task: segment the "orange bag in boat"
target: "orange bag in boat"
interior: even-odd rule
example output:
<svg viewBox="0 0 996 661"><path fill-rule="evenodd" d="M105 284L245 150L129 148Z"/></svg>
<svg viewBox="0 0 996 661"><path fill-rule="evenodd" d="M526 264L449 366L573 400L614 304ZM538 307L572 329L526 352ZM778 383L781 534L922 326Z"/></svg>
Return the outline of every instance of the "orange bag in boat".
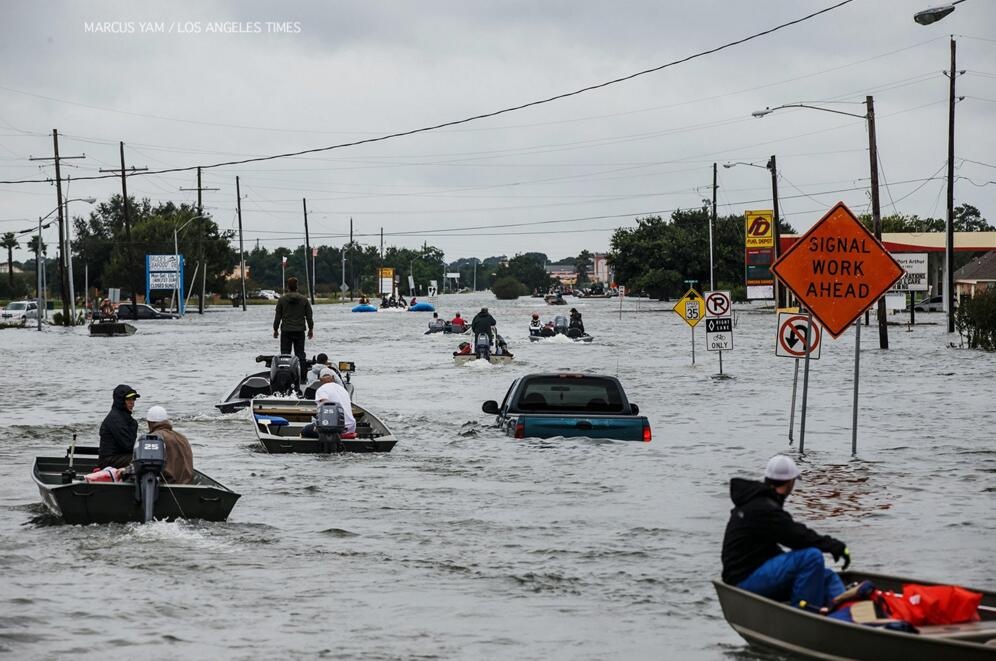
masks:
<svg viewBox="0 0 996 661"><path fill-rule="evenodd" d="M980 620L978 609L983 595L960 587L943 585L929 586L914 584L904 584L902 594L887 592L879 592L876 596L876 601L891 618L905 621L915 626L955 624Z"/></svg>

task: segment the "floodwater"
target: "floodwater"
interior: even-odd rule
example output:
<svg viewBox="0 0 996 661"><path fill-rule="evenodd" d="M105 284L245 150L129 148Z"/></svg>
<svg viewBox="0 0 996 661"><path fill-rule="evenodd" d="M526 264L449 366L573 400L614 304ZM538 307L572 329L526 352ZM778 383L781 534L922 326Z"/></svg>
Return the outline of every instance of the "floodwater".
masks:
<svg viewBox="0 0 996 661"><path fill-rule="evenodd" d="M592 345L524 341L528 316L563 311L534 298L502 303L483 295L450 295L436 300L443 317L489 305L517 358L511 366L455 366L450 358L458 338L423 334L430 315L404 312L351 314L347 306L317 306L317 334L307 349L356 363L356 399L383 418L400 440L392 454L340 456L268 455L259 451L246 412L223 416L213 408L276 342L270 332L272 307L220 308L174 321L142 322L132 338L90 338L85 329L0 330L3 384L0 413L0 653L20 659L124 657L208 659L759 659L723 620L710 580L719 574L721 540L729 509L728 478L758 475L771 454L798 449L787 442L793 360L774 356L774 313L739 309L732 352L724 353L725 380L716 379L718 355L705 351L703 328L696 331L696 363L691 364L691 330L663 303L626 299L620 320L618 300L571 301L583 314ZM787 504L797 518L848 543L858 568L995 589L991 558L996 536L996 355L949 348L942 314L920 314L917 327L890 326L890 351L880 351L875 327L864 327L857 460L850 455L854 332L824 343L822 359L812 362L803 481ZM117 383L128 383L142 394L135 412L163 404L194 446L195 466L243 495L229 521L90 526L55 525L42 508L29 472L35 455L61 455L76 431L81 444L93 442ZM501 399L514 376L559 368L617 374L654 427L652 444L584 440L517 441L498 435L479 408L485 399Z"/></svg>

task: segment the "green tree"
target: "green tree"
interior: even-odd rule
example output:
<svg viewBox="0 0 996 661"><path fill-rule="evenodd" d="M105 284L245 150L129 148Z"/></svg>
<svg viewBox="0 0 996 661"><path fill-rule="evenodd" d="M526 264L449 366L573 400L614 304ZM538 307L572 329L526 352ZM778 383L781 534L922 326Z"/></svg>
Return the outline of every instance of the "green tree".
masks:
<svg viewBox="0 0 996 661"><path fill-rule="evenodd" d="M13 249L18 248L20 245L14 233L12 232L3 233L2 239L0 239L0 247L7 248L8 258L7 262L8 268L8 283L11 289L13 289L14 283L14 274L12 256Z"/></svg>
<svg viewBox="0 0 996 661"><path fill-rule="evenodd" d="M524 286L530 291L547 291L553 280L546 271L545 261L541 263L540 259L546 259L542 253L527 253L515 256L504 265L500 265L495 273L496 280L508 277L512 277Z"/></svg>
<svg viewBox="0 0 996 661"><path fill-rule="evenodd" d="M577 281L579 285L589 282L589 275L593 266L593 257L590 251L586 249L581 251L575 259L575 267L577 275Z"/></svg>

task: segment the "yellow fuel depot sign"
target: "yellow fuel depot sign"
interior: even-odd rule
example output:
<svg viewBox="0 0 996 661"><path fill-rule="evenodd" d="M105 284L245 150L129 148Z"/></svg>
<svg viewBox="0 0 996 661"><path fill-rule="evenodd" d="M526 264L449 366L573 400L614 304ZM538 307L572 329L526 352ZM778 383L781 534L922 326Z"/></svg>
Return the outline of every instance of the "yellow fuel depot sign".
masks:
<svg viewBox="0 0 996 661"><path fill-rule="evenodd" d="M706 315L705 301L699 293L691 287L682 297L673 308L673 311L681 317L690 327L694 328Z"/></svg>
<svg viewBox="0 0 996 661"><path fill-rule="evenodd" d="M773 210L762 210L750 211L745 211L745 235L747 248L774 248L774 243Z"/></svg>

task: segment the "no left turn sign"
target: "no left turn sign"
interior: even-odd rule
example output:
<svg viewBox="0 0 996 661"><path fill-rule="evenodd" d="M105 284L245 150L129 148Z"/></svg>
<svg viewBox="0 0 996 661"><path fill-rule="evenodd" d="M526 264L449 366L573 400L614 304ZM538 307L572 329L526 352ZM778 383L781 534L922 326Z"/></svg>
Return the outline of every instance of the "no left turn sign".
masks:
<svg viewBox="0 0 996 661"><path fill-rule="evenodd" d="M804 358L809 345L809 356L811 360L819 359L821 350L821 339L822 333L819 324L814 321L810 327L808 315L793 313L778 313L778 327L776 341L776 355L781 357Z"/></svg>
<svg viewBox="0 0 996 661"><path fill-rule="evenodd" d="M731 315L731 299L729 291L714 291L705 293L705 303L707 315L711 317L726 317Z"/></svg>

